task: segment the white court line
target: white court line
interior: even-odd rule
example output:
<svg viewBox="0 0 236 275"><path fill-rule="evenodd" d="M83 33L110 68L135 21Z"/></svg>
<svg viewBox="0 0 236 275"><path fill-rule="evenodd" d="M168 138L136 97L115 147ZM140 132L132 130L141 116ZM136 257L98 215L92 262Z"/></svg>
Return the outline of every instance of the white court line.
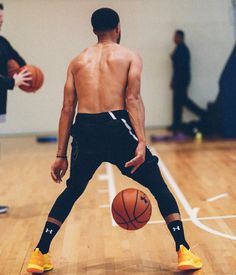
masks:
<svg viewBox="0 0 236 275"><path fill-rule="evenodd" d="M101 208L110 208L111 205L113 200L116 195L116 191L115 184L114 175L112 169L112 165L109 163L105 163L106 171L106 173L104 174L99 175L99 180L107 180L108 184L108 188L109 204L104 205L100 205ZM111 214L112 226L115 226L116 224L112 216Z"/></svg>
<svg viewBox="0 0 236 275"><path fill-rule="evenodd" d="M232 219L236 218L236 215L226 215L222 216L216 216L202 217L198 217L199 220L215 220L228 219ZM149 224L161 224L166 222L163 220L158 220L156 221L151 221L147 223ZM185 218L187 219L182 219L183 222L186 222L193 221L189 218Z"/></svg>
<svg viewBox="0 0 236 275"><path fill-rule="evenodd" d="M192 222L197 226L203 230L208 232L209 233L222 237L233 240L236 240L236 236L224 233L221 232L211 228L202 223L198 217L197 216L199 209L200 208L192 208L183 194L178 185L163 162L162 162L159 157L159 166L162 172L162 173L173 190L189 216ZM157 155L157 154L153 147L152 150L153 154Z"/></svg>
<svg viewBox="0 0 236 275"><path fill-rule="evenodd" d="M223 216L218 216L204 217L200 217L197 219L202 220L215 220L228 219L232 219L236 218L236 215L225 215ZM163 220L155 220L153 221L149 221L148 224L163 224L167 223ZM193 220L189 218L188 218L184 219L181 220L184 222L188 222Z"/></svg>
<svg viewBox="0 0 236 275"><path fill-rule="evenodd" d="M98 179L102 181L103 180L108 180L108 175L106 174L100 174L98 177Z"/></svg>
<svg viewBox="0 0 236 275"><path fill-rule="evenodd" d="M234 218L235 215L221 216L200 218L196 216L198 215L199 208L191 208L191 207L184 195L171 175L167 168L161 160L159 160L159 166L163 174L167 180L169 184L170 185L189 216L189 221L191 221L197 226L203 230L208 232L209 233L222 237L233 240L236 240L236 236L235 236L220 232L209 227L202 223L200 220L220 219L229 218ZM112 166L110 163L106 163L106 174L100 175L99 179L106 180L108 181L108 187L109 193L108 191L109 199L109 205L103 205L103 207L111 206L112 202L112 201L116 194L114 175L112 170ZM112 216L111 214L112 226L116 226L116 224ZM152 148L153 154L157 155L155 151Z"/></svg>
<svg viewBox="0 0 236 275"><path fill-rule="evenodd" d="M221 198L227 197L229 195L227 193L223 193L223 194L218 195L211 198L209 198L208 197L207 202L212 202Z"/></svg>
<svg viewBox="0 0 236 275"><path fill-rule="evenodd" d="M98 207L103 208L110 208L110 205L108 204L103 204L105 205L101 205Z"/></svg>

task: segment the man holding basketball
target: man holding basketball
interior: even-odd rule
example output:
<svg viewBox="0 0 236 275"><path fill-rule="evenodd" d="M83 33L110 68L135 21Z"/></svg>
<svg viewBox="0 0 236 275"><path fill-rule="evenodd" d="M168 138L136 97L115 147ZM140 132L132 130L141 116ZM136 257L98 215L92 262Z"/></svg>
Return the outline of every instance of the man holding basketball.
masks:
<svg viewBox="0 0 236 275"><path fill-rule="evenodd" d="M24 70L18 74L14 74L13 77L8 77L8 61L12 59L16 61L21 67L25 65L26 64L23 58L18 54L7 40L7 39L2 36L0 36L0 117L1 117L0 121L4 119L3 118L6 114L7 94L7 90L12 89L16 86L18 87L19 86L24 85L29 86L28 82L26 81L31 80L30 75L31 74ZM2 27L4 20L4 8L3 4L0 3L0 32Z"/></svg>
<svg viewBox="0 0 236 275"><path fill-rule="evenodd" d="M25 81L30 80L28 72L25 70L18 74L14 74L13 78L8 77L7 72L7 63L9 59L15 59L18 63L22 65L22 66L25 65L25 62L19 55L12 47L10 44L4 37L0 36L0 123L5 121L6 112L7 98L7 90L12 88L13 90L14 86L19 86L23 84L29 85ZM3 4L0 3L0 32L3 24L4 12L4 8ZM0 205L0 214L6 213L8 211L8 207L6 206Z"/></svg>
<svg viewBox="0 0 236 275"><path fill-rule="evenodd" d="M67 148L70 134L73 136L70 173L66 188L56 200L50 212L40 240L33 253L27 268L28 272L40 273L53 268L48 253L51 241L70 212L75 202L84 191L89 181L98 167L103 161L107 161L117 166L123 174L135 180L149 189L156 199L161 212L175 241L178 254L178 268L182 270L202 268L201 260L191 252L184 236L184 232L177 203L164 181L159 170L157 157L152 155L146 146L144 122L145 118L144 107L140 92L140 86L142 67L142 62L140 57L130 50L119 45L121 34L118 14L114 10L103 8L94 12L91 19L94 33L98 36L98 43L86 49L69 64L64 93L64 99L59 126L59 141L56 159L51 168L51 176L55 182L60 183L68 168L67 155ZM75 122L72 126L75 113L76 105L77 111Z"/></svg>

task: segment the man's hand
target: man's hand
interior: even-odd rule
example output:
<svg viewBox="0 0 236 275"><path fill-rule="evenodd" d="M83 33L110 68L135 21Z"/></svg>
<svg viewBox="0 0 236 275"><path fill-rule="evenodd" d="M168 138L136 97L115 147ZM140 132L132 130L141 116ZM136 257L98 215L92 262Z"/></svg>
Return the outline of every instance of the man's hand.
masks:
<svg viewBox="0 0 236 275"><path fill-rule="evenodd" d="M132 171L131 169L131 174L133 174L142 164L145 160L146 151L146 147L144 142L139 142L138 146L137 147L135 152L135 156L134 158L127 162L126 162L125 166L126 168L131 167L133 167Z"/></svg>
<svg viewBox="0 0 236 275"><path fill-rule="evenodd" d="M68 163L67 159L57 158L54 162L51 167L51 176L53 180L57 183L59 183L63 180L62 179L66 172L68 167Z"/></svg>
<svg viewBox="0 0 236 275"><path fill-rule="evenodd" d="M13 77L15 81L15 85L18 87L22 85L26 86L30 86L31 85L27 82L32 80L31 73L26 70L28 69L25 69L18 73L15 73Z"/></svg>

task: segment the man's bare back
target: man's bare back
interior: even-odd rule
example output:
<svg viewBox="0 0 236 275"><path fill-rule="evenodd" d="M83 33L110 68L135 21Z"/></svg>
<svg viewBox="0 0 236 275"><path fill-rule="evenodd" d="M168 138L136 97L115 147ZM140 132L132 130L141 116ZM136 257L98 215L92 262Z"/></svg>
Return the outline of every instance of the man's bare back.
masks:
<svg viewBox="0 0 236 275"><path fill-rule="evenodd" d="M71 62L71 69L74 79L78 103L77 111L81 113L95 113L106 112L112 110L118 110L125 109L125 94L127 86L128 73L132 58L133 52L113 42L102 42L90 47L85 50Z"/></svg>
<svg viewBox="0 0 236 275"><path fill-rule="evenodd" d="M100 22L94 21L95 27L94 32L98 38L98 43L84 50L79 56L72 60L68 68L66 81L64 89L64 94L63 107L61 113L59 125L59 137L57 154L57 158L52 167L51 173L52 177L56 182L60 182L66 171L68 166L66 158L71 126L74 118L77 105L77 112L80 113L94 114L126 109L138 140L138 144L135 153L135 157L126 164L128 166L133 166L133 173L142 164L145 158L145 138L144 119L145 121L144 107L140 92L142 65L142 61L139 55L130 50L119 45L121 34L121 30L118 16L115 15L114 23L111 19L106 22L107 26L104 27L104 16Z"/></svg>

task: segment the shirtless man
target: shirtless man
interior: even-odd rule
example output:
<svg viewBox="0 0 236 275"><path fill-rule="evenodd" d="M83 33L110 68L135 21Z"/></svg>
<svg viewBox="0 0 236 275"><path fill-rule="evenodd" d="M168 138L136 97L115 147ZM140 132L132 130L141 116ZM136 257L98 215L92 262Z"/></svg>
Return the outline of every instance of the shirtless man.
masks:
<svg viewBox="0 0 236 275"><path fill-rule="evenodd" d="M71 210L75 202L84 191L95 171L104 160L116 165L123 174L135 180L149 189L156 199L162 214L175 241L178 254L178 268L182 270L193 269L198 269L202 267L201 260L191 252L184 236L184 232L177 203L170 192L161 175L157 164L158 158L152 155L146 146L144 123L144 107L140 92L140 85L142 66L141 58L133 52L119 45L121 33L118 13L105 7L94 12L91 20L94 32L98 38L98 43L86 49L70 63L64 91L64 99L59 126L59 141L56 159L51 168L51 176L55 182L60 183L68 168L67 151L69 136L73 136L71 159L70 175L66 188L57 199L50 212L40 240L33 253L28 265L27 271L37 273L52 269L53 267L48 254L50 243L58 231ZM77 105L77 113L75 121L72 126L76 107Z"/></svg>

